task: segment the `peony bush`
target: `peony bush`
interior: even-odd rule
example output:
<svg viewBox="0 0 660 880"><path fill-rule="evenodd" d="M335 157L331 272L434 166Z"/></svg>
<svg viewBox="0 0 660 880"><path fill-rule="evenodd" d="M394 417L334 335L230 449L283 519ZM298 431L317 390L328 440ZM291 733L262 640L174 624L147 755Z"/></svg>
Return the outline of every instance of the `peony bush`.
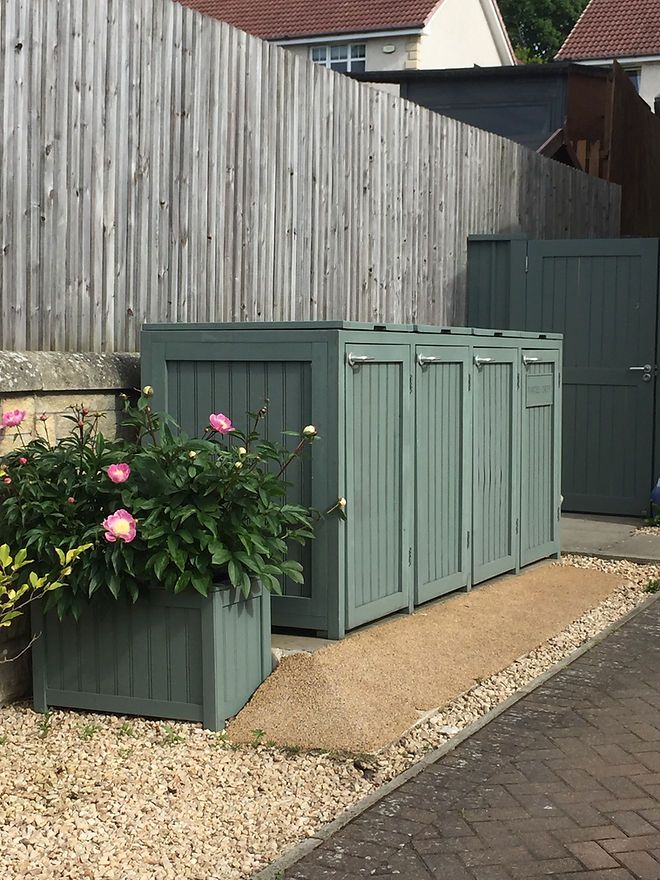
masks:
<svg viewBox="0 0 660 880"><path fill-rule="evenodd" d="M278 594L284 577L303 582L302 566L288 557L292 542L303 543L313 537L314 513L308 508L287 503L286 469L318 438L314 426L305 426L292 448L262 439L260 430L267 416L267 405L250 417L250 428L241 432L224 413L211 413L202 438L189 438L166 417L154 413L149 402L154 390L146 386L135 405L125 400L124 424L133 430L133 440L106 438L100 429L102 416L83 407L71 408L71 434L52 442L44 416L45 437L26 438L20 429L26 414L18 410L2 413L2 428L13 435L14 449L0 460L0 535L13 546L24 547L39 578L58 570L59 555L87 545L63 587L46 593L47 608L55 606L61 617L70 612L78 617L92 598L106 593L136 601L144 591L157 586L176 592L191 588L206 596L213 585L227 583L249 596L254 578Z"/></svg>

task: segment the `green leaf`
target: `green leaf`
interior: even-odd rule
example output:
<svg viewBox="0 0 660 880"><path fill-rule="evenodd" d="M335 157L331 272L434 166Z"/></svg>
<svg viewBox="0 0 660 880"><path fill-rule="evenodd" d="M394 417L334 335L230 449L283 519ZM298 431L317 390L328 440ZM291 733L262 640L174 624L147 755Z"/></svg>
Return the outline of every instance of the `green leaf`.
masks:
<svg viewBox="0 0 660 880"><path fill-rule="evenodd" d="M219 542L211 542L208 546L208 550L212 556L212 564L215 566L221 566L226 564L230 560L232 555L228 548Z"/></svg>

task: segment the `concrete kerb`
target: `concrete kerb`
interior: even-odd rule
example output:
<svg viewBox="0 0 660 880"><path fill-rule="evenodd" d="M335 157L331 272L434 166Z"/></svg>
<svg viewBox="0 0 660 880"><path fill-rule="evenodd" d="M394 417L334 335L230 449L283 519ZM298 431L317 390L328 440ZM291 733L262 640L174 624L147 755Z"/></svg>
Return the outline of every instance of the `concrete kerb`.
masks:
<svg viewBox="0 0 660 880"><path fill-rule="evenodd" d="M651 596L543 673L479 719L466 727L437 749L428 753L417 763L390 781L369 794L343 812L340 816L319 830L315 835L300 842L268 866L253 876L251 880L285 880L284 872L317 848L334 834L388 795L397 790L479 731L496 718L570 665L660 598L660 594Z"/></svg>

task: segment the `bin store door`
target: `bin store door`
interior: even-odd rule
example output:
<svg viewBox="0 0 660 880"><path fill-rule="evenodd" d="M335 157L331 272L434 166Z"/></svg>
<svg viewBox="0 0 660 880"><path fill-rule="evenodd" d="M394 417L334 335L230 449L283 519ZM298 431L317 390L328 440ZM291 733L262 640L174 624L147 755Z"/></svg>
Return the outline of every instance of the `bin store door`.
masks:
<svg viewBox="0 0 660 880"><path fill-rule="evenodd" d="M474 352L473 387L473 583L478 583L517 568L519 564L519 541L517 535L519 503L519 429L520 423L519 366L520 350L501 348L475 348Z"/></svg>
<svg viewBox="0 0 660 880"><path fill-rule="evenodd" d="M471 361L469 347L425 345L416 347L415 381L416 385L416 501L415 604L419 604L469 585L470 573L469 549L471 448L467 440L471 435L470 383Z"/></svg>
<svg viewBox="0 0 660 880"><path fill-rule="evenodd" d="M521 506L520 517L521 565L525 565L559 552L559 536L561 499L560 490L561 454L560 450L561 420L559 352L545 350L522 350Z"/></svg>
<svg viewBox="0 0 660 880"><path fill-rule="evenodd" d="M410 606L412 577L412 554L413 470L414 453L413 436L411 350L409 346L349 343L345 352L346 396L346 493L348 502L346 529L346 622L349 629Z"/></svg>

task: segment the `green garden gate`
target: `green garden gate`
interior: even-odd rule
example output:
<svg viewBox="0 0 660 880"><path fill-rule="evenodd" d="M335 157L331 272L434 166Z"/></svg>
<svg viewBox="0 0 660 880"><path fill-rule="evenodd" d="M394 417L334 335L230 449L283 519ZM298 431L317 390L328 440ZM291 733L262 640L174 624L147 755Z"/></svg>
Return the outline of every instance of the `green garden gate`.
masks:
<svg viewBox="0 0 660 880"><path fill-rule="evenodd" d="M346 522L332 516L324 519L299 558L305 569L305 585L286 584L283 597L273 597L272 613L275 626L313 630L340 639L346 630L463 588L559 552L560 373L561 339L557 335L323 322L303 324L159 325L145 327L142 340L142 380L155 388L154 407L167 411L188 434L200 434L211 412L222 410L239 426L268 399L267 438L281 441L283 432L314 423L321 437L291 474L291 497L322 511L332 508L339 497L347 498Z"/></svg>
<svg viewBox="0 0 660 880"><path fill-rule="evenodd" d="M660 432L655 428L658 409L658 239L528 241L523 237L472 236L468 245L468 322L515 330L528 330L539 327L564 334L563 399L563 466L562 487L566 511L643 516L648 514L650 490L660 475ZM536 413L524 430L541 430Z"/></svg>

